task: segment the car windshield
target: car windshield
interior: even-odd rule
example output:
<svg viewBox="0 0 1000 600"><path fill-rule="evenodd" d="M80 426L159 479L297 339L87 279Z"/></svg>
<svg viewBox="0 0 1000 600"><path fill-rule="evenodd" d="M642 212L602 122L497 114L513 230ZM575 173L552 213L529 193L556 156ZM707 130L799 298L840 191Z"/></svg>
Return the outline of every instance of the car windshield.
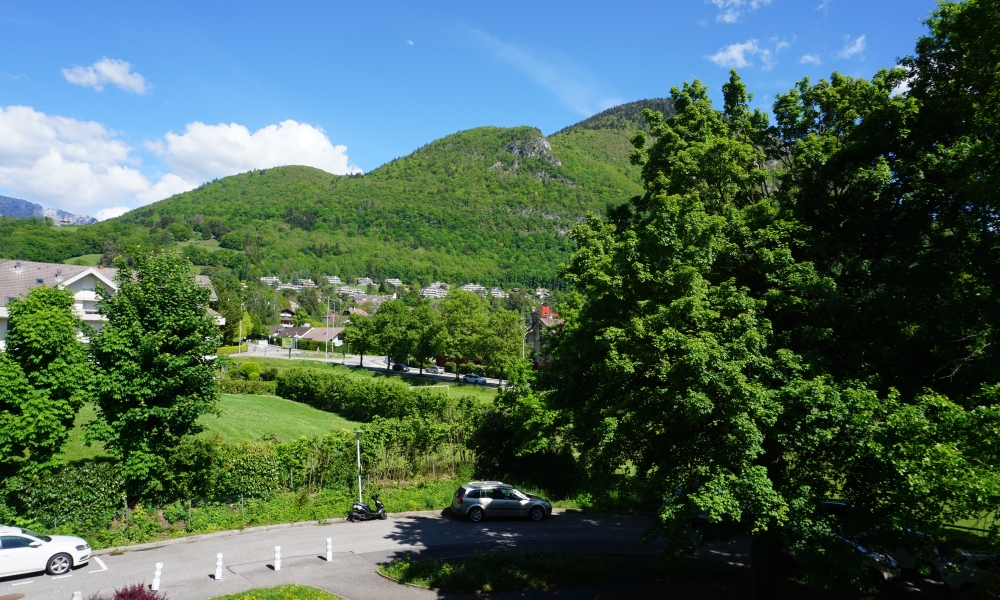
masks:
<svg viewBox="0 0 1000 600"><path fill-rule="evenodd" d="M30 530L22 529L22 533L26 535L31 536L46 542L50 542L52 541L51 537L39 534Z"/></svg>
<svg viewBox="0 0 1000 600"><path fill-rule="evenodd" d="M527 495L520 491L516 489L511 489L512 493L517 497L521 499L526 500L528 499Z"/></svg>

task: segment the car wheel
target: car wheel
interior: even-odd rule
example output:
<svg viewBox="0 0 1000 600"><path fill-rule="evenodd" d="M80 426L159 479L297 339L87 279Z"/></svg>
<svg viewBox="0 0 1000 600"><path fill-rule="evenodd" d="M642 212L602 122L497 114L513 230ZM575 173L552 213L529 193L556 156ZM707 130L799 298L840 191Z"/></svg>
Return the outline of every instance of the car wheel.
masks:
<svg viewBox="0 0 1000 600"><path fill-rule="evenodd" d="M62 553L55 555L49 559L46 565L46 572L51 575L63 575L70 571L72 567L72 559L69 554Z"/></svg>
<svg viewBox="0 0 1000 600"><path fill-rule="evenodd" d="M484 511L478 507L474 507L469 509L468 516L469 520L475 523L481 522L484 516Z"/></svg>
<svg viewBox="0 0 1000 600"><path fill-rule="evenodd" d="M529 518L534 521L542 521L545 517L545 510L540 506L533 506L529 511Z"/></svg>

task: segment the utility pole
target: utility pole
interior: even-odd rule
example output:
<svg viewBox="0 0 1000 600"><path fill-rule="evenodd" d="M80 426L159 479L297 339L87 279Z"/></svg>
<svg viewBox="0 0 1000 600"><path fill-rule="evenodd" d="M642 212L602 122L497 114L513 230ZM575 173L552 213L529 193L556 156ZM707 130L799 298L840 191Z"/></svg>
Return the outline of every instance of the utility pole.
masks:
<svg viewBox="0 0 1000 600"><path fill-rule="evenodd" d="M244 305L242 301L240 306L241 310L239 329L239 338L237 346L237 354L239 354L242 349L242 342L243 336L242 323L244 311Z"/></svg>
<svg viewBox="0 0 1000 600"><path fill-rule="evenodd" d="M329 359L329 347L331 342L330 335L331 331L330 322L330 303L329 294L327 294L327 311L326 320L327 328L326 353L325 359L328 361Z"/></svg>

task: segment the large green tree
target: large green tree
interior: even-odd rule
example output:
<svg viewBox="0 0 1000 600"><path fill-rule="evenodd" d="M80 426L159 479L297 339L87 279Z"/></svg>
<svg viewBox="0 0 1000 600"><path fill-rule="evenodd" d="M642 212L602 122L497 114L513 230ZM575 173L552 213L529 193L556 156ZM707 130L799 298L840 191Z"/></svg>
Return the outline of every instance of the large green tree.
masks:
<svg viewBox="0 0 1000 600"><path fill-rule="evenodd" d="M444 355L447 347L447 334L441 313L433 309L427 301L422 301L413 308L411 324L411 331L413 338L412 353L420 363L420 372L422 375L424 363L436 356Z"/></svg>
<svg viewBox="0 0 1000 600"><path fill-rule="evenodd" d="M186 438L201 431L198 418L213 410L218 397L215 367L212 356L219 343L219 330L207 309L209 291L196 282L189 262L172 253L160 252L134 257L134 268L120 260L116 278L117 292L101 290L98 308L108 321L91 339L91 351L97 370L96 384L97 418L89 427L89 438L104 441L106 450L120 460L130 496L134 498L154 498L163 492L164 473L171 455Z"/></svg>
<svg viewBox="0 0 1000 600"><path fill-rule="evenodd" d="M483 333L489 322L489 311L487 305L482 298L472 292L461 290L452 290L442 301L440 306L445 328L448 333L448 339L446 346L448 353L456 358L456 381L459 377L458 361L462 358L472 359L481 357Z"/></svg>
<svg viewBox="0 0 1000 600"><path fill-rule="evenodd" d="M699 81L671 91L676 117L646 113L655 142L637 133L633 160L642 166L646 193L573 231L579 247L564 275L584 298L554 345L556 385L550 404L572 420L571 438L598 491L617 491L624 471L662 491L661 529L676 552L688 552L697 541L752 535L755 595L773 598L785 551L793 551L817 585L861 588L870 583L862 559L841 537L877 547L921 549L916 530L935 533L954 519L996 507L999 497L996 449L981 443L984 432L997 430L1000 414L987 391L955 401L909 384L903 394L882 383L907 381L895 373L878 372L888 361L872 361L875 339L846 359L841 353L853 342L839 337L871 324L850 312L886 292L878 277L855 277L854 287L841 287L842 274L864 272L865 253L880 242L836 229L848 222L865 231L877 230L877 209L906 169L894 170L895 152L909 151L904 132L919 106L912 98L893 94L907 73L883 70L871 82L838 76L814 86L804 81L791 96L778 98L779 129L770 128L766 115L749 109L750 98L735 72L723 88L724 108L716 111ZM823 500L842 497L858 507L840 520L822 511ZM796 95L816 93L827 101L795 120ZM883 246L905 245L904 232L882 228ZM692 539L687 526L700 511L709 524ZM910 348L913 360L930 362L933 348ZM966 272L938 272L955 290ZM842 249L841 262L822 261L832 246ZM901 331L889 327L882 336L892 342ZM968 333L955 325L948 330L955 339ZM968 389L980 389L996 377L971 383Z"/></svg>
<svg viewBox="0 0 1000 600"><path fill-rule="evenodd" d="M78 337L85 327L74 312L74 296L68 291L42 286L31 290L28 295L8 302L9 322L5 338L6 348L0 355L0 453L4 458L0 463L0 480L18 474L33 474L56 466L78 411L89 396L92 371L87 359L87 350Z"/></svg>
<svg viewBox="0 0 1000 600"><path fill-rule="evenodd" d="M406 361L413 349L414 332L412 328L411 309L400 299L383 302L371 319L372 320L378 347L382 353L386 355L386 371L390 369L392 361Z"/></svg>
<svg viewBox="0 0 1000 600"><path fill-rule="evenodd" d="M352 351L360 355L359 365L363 367L363 361L365 354L370 354L378 348L378 339L375 325L371 317L357 314L352 314L342 334L343 338L347 345L347 352Z"/></svg>

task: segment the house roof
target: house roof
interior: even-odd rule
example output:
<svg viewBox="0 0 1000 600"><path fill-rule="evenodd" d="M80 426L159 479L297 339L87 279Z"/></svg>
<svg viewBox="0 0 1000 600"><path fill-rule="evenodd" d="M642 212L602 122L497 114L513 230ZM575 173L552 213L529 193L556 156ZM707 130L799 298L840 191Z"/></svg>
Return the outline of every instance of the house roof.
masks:
<svg viewBox="0 0 1000 600"><path fill-rule="evenodd" d="M279 337L303 337L314 328L310 325L304 325L296 327L286 326L281 327L276 331L273 334Z"/></svg>
<svg viewBox="0 0 1000 600"><path fill-rule="evenodd" d="M353 307L348 307L344 312L345 315L353 315L355 314L365 316L370 316L365 310Z"/></svg>
<svg viewBox="0 0 1000 600"><path fill-rule="evenodd" d="M322 342L331 341L337 338L344 329L343 327L328 328L324 327L322 328L315 328L310 331L301 337L301 339L305 339Z"/></svg>
<svg viewBox="0 0 1000 600"><path fill-rule="evenodd" d="M88 272L92 272L100 278L113 286L113 279L116 271L112 268L100 269L95 267L26 261L10 260L0 260L0 306L6 306L9 298L17 298L27 294L32 288L44 285L55 286L82 277Z"/></svg>
<svg viewBox="0 0 1000 600"><path fill-rule="evenodd" d="M33 288L42 285L52 286L68 284L85 276L89 273L93 274L103 283L112 289L117 289L114 279L118 271L114 268L108 268L12 260L0 260L0 306L6 306L8 298L17 298L27 294ZM219 299L207 275L198 275L194 277L198 284L208 288L210 292L209 302L214 302Z"/></svg>

